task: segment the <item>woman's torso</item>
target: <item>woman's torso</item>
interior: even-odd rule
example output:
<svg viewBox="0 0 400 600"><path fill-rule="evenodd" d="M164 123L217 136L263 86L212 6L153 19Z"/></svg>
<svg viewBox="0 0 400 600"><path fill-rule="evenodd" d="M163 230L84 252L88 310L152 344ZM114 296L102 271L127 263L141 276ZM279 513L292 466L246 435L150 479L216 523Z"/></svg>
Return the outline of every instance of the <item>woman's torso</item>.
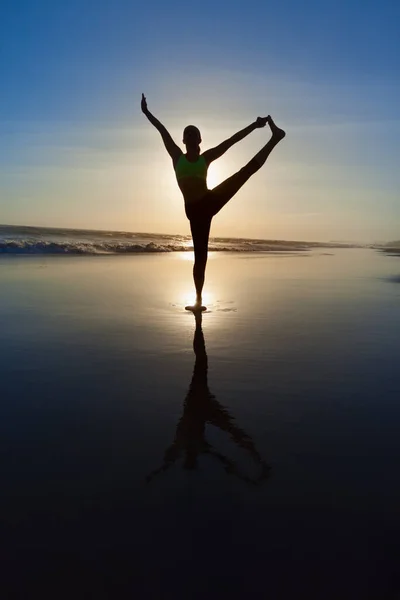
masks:
<svg viewBox="0 0 400 600"><path fill-rule="evenodd" d="M182 154L174 165L174 168L178 184L183 194L186 205L195 202L205 195L208 190L206 181L208 166L203 156L199 155L196 161L189 161L186 155Z"/></svg>

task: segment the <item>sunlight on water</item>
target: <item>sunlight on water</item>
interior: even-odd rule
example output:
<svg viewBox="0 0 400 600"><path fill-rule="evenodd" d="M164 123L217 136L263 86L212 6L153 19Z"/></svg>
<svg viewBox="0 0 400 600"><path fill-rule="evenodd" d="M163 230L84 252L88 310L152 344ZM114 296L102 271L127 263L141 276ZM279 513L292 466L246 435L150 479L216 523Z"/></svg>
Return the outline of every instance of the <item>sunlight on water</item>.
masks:
<svg viewBox="0 0 400 600"><path fill-rule="evenodd" d="M180 258L183 260L194 262L194 254L193 250L191 251L190 250L183 252L179 253ZM188 248L193 248L193 245L191 241L189 242L185 242L181 245L183 245Z"/></svg>
<svg viewBox="0 0 400 600"><path fill-rule="evenodd" d="M192 251L188 250L188 251L181 252L179 253L179 257L183 260L194 262L194 253L192 249ZM193 248L193 244L192 241L188 241L181 244L188 248ZM208 260L212 259L214 257L215 253L216 252L210 251L208 253Z"/></svg>
<svg viewBox="0 0 400 600"><path fill-rule="evenodd" d="M196 300L196 296L194 288L192 289L183 291L178 297L179 299L179 304L182 304L184 306L190 305L194 305ZM211 306L215 301L213 294L209 292L203 292L203 305L207 306Z"/></svg>

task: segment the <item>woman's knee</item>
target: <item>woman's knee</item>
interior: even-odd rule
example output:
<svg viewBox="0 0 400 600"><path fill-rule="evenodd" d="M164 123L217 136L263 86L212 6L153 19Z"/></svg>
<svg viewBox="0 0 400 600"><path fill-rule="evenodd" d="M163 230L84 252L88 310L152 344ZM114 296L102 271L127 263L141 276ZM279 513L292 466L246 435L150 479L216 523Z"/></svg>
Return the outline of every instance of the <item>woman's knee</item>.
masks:
<svg viewBox="0 0 400 600"><path fill-rule="evenodd" d="M196 272L204 271L206 267L207 259L207 252L203 252L199 253L195 253L194 268Z"/></svg>
<svg viewBox="0 0 400 600"><path fill-rule="evenodd" d="M196 254L195 257L194 266L197 268L204 268L207 262L207 253Z"/></svg>

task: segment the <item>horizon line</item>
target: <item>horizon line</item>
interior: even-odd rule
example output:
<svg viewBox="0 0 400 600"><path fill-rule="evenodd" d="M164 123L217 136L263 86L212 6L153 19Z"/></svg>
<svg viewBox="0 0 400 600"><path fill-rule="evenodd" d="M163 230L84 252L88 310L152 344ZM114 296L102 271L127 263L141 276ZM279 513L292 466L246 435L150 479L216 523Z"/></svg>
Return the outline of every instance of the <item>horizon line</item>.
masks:
<svg viewBox="0 0 400 600"><path fill-rule="evenodd" d="M190 237L190 233L186 234L178 233L173 234L169 233L142 231L103 229L96 229L77 227L44 226L42 225L28 225L18 224L0 223L0 227L31 228L54 230L83 231L98 232L126 233L150 235L171 236L183 236ZM229 236L230 237L220 236L210 236L210 239L233 240L265 241L268 242L292 242L308 244L350 244L354 246L363 247L383 243L392 243L390 242L381 242L377 241L373 242L363 242L344 240L315 241L291 239L263 238L258 237L254 238Z"/></svg>

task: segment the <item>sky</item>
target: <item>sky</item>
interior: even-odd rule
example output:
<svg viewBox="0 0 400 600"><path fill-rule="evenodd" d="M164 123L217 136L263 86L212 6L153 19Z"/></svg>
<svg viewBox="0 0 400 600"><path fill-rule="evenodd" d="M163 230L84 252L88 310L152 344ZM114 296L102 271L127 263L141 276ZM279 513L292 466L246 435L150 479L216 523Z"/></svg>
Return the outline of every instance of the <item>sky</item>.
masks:
<svg viewBox="0 0 400 600"><path fill-rule="evenodd" d="M129 0L3 0L0 9L0 136L0 223L162 233L190 233L171 162L160 136L140 111L141 92L145 93L150 111L165 125L182 149L182 130L188 124L196 124L202 132L202 151L216 145L260 117L270 113L287 134L262 167L213 220L213 236L303 240L374 242L400 239L400 3L391 1L349 0L252 0L232 2L213 0L140 3ZM269 139L268 127L253 132L210 166L208 184L211 188L245 165Z"/></svg>

